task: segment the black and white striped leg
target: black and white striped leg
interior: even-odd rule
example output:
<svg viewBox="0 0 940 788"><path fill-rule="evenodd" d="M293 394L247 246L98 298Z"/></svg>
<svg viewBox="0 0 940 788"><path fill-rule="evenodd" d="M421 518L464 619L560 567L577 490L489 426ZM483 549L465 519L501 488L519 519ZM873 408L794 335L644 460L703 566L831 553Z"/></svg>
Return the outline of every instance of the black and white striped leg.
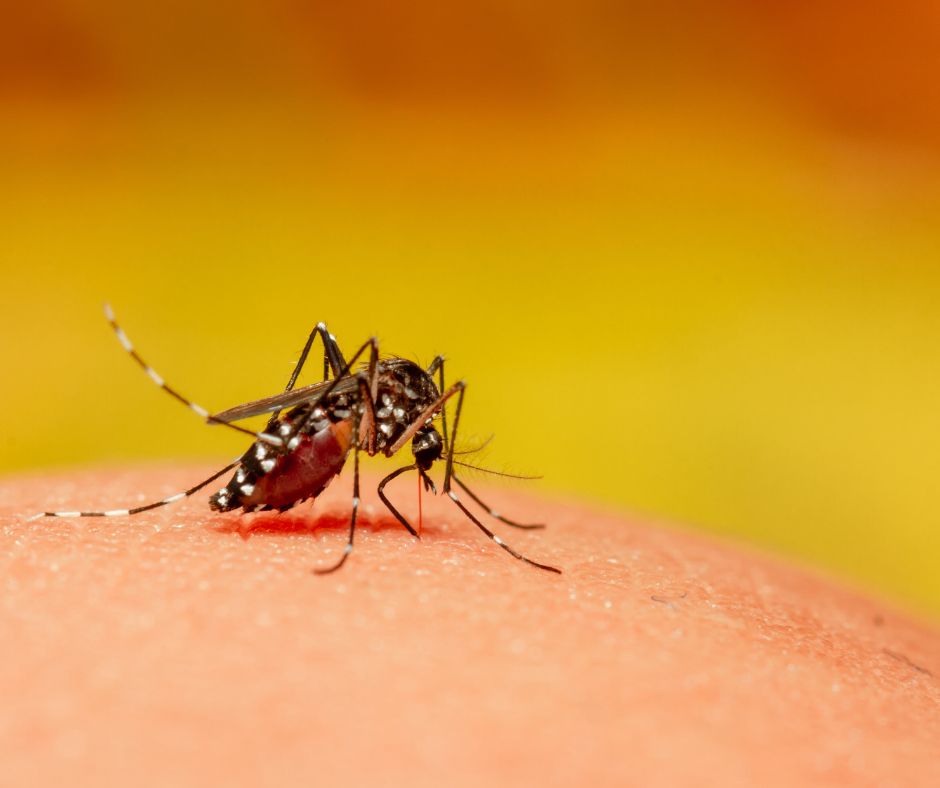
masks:
<svg viewBox="0 0 940 788"><path fill-rule="evenodd" d="M183 404L199 416L209 422L224 424L228 427L242 433L248 434L256 439L274 446L280 446L284 443L280 437L266 433L261 433L233 424L215 419L206 409L185 397L165 382L164 378L143 359L137 352L126 334L116 320L110 304L105 304L104 309L106 317L122 346L154 383L175 399Z"/></svg>
<svg viewBox="0 0 940 788"><path fill-rule="evenodd" d="M311 403L311 407L315 407L329 396L341 380L346 379L350 374L351 370L365 351L369 349L368 373L367 378L369 382L370 392L374 385L375 374L379 353L378 340L374 337L370 337L356 352L348 362L344 363L341 369L329 386L322 391L316 400Z"/></svg>
<svg viewBox="0 0 940 788"><path fill-rule="evenodd" d="M233 469L240 465L240 459L231 463L200 483L184 491L155 502L133 508L98 511L74 511L42 512L27 519L27 523L46 517L66 518L89 517L108 517L133 515L171 504L188 497L194 494Z"/></svg>
<svg viewBox="0 0 940 788"><path fill-rule="evenodd" d="M454 482L474 501L492 517L507 525L521 529L532 530L545 528L545 524L526 524L517 522L505 517L493 509L476 495L455 473L453 477Z"/></svg>
<svg viewBox="0 0 940 788"><path fill-rule="evenodd" d="M358 510L360 503L359 472L359 455L358 442L354 446L354 473L352 509L348 537L343 553L339 560L331 567L324 569L314 569L313 572L319 575L325 575L336 571L342 567L351 553L353 549Z"/></svg>
<svg viewBox="0 0 940 788"><path fill-rule="evenodd" d="M330 384L311 405L313 409L329 396L342 379L347 378L354 366L365 351L369 349L369 359L365 378L359 377L360 391L367 406L367 428L370 437L366 449L371 457L374 452L375 428L376 421L374 401L376 396L377 384L377 367L379 355L378 339L374 336L369 338L343 366L340 372ZM354 435L358 447L359 430L358 426Z"/></svg>
<svg viewBox="0 0 940 788"><path fill-rule="evenodd" d="M345 361L334 336L330 333L323 322L319 322L310 333L299 358L295 365L284 391L288 392L293 389L302 371L316 337L320 335L324 349L323 362L323 381L328 380L331 370L335 378L340 375L345 365ZM270 431L276 425L280 411L273 411L265 430Z"/></svg>
<svg viewBox="0 0 940 788"><path fill-rule="evenodd" d="M445 358L442 354L435 357L427 369L427 375L433 375L436 371L438 374L439 393L443 394L445 390L445 383L444 366ZM444 451L447 452L448 433L447 429L446 404L441 409L442 431L441 432L444 444Z"/></svg>
<svg viewBox="0 0 940 788"><path fill-rule="evenodd" d="M324 322L319 322L311 332L307 340L286 387L285 391L292 390L305 364L315 338L320 335L324 347L323 368L323 379L327 380L331 371L334 376L339 376L345 365L345 361L339 348L336 339L328 330Z"/></svg>
<svg viewBox="0 0 940 788"><path fill-rule="evenodd" d="M365 352L369 349L369 374L359 373L354 377L361 378L366 388L364 399L369 406L366 415L372 422L366 429L374 439L374 399L371 392L374 388L378 359L378 340L371 336L344 365L337 376L329 382L309 405L312 419L321 403L327 399L341 382L350 379L350 371ZM247 403L243 406L238 406L211 417L215 422L229 424L233 420L238 420L262 413L266 413L268 409L250 410L253 406L266 402L262 400L257 403ZM281 423L278 427L278 439L287 446L288 451L293 451L301 441L300 432L309 420L292 424ZM372 454L372 445L367 449Z"/></svg>
<svg viewBox="0 0 940 788"><path fill-rule="evenodd" d="M482 522L465 506L458 496L451 488L451 482L454 477L453 469L454 457L452 448L448 453L443 491L480 530L499 546L515 558L538 568L555 573L561 574L561 569L531 560L515 550L507 544L497 535L484 526ZM466 386L461 384L454 415L450 446L453 447L456 443L458 428Z"/></svg>
<svg viewBox="0 0 940 788"><path fill-rule="evenodd" d="M344 564L353 549L354 538L360 497L359 461L361 414L358 410L353 429L354 441L354 467L353 502L348 540L340 560L333 566L324 570L314 569L314 574L328 574L337 570ZM365 405L365 416L371 415L371 428L374 432L375 419L374 414L374 403L371 396L369 378L365 375L360 373L357 377L361 396Z"/></svg>
<svg viewBox="0 0 940 788"><path fill-rule="evenodd" d="M384 478L378 485L377 492L383 503L395 517L415 538L420 539L420 535L408 521L396 508L390 501L384 492L386 484L402 474L417 468L417 464L412 464L400 468L394 471Z"/></svg>

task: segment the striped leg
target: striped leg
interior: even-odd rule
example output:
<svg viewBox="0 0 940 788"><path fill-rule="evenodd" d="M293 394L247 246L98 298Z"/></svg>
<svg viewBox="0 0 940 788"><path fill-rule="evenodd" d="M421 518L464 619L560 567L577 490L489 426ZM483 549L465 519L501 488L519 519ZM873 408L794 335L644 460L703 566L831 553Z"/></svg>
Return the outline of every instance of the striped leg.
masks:
<svg viewBox="0 0 940 788"><path fill-rule="evenodd" d="M555 567L536 562L526 557L512 548L499 537L487 528L483 524L463 503L458 496L451 488L451 481L455 478L453 469L454 461L453 447L456 443L457 433L465 391L465 385L460 384L459 394L455 410L450 445L451 449L448 453L443 491L480 530L499 546L515 558L541 569L560 574L561 570ZM472 498L482 504L476 497L471 494Z"/></svg>
<svg viewBox="0 0 940 788"><path fill-rule="evenodd" d="M472 499L492 517L510 526L522 529L538 529L546 527L541 524L522 524L505 517L498 513L485 503L458 478L455 472L452 478ZM428 368L427 373L431 375L438 371L439 381L439 391L444 392L445 388L444 365L445 359L444 355L437 355ZM446 414L446 406L442 406L440 413L442 421L442 432L444 443L444 451L448 452L448 440ZM459 451L454 450L453 454L457 455L474 453L483 449L492 439L492 435L474 449ZM485 469L478 469L488 472L491 472Z"/></svg>
<svg viewBox="0 0 940 788"><path fill-rule="evenodd" d="M492 517L502 522L507 525L521 529L525 529L529 530L546 528L544 524L524 524L509 519L492 509L489 505L484 502L454 473L453 478L454 482L464 490L470 498L474 501Z"/></svg>
<svg viewBox="0 0 940 788"><path fill-rule="evenodd" d="M239 465L241 461L240 459L231 463L200 483L184 491L155 502L133 508L98 511L73 511L43 512L28 518L27 523L46 517L68 518L85 517L107 517L132 515L164 506L189 497Z"/></svg>
<svg viewBox="0 0 940 788"><path fill-rule="evenodd" d="M377 492L383 503L395 517L408 531L412 535L416 538L421 539L418 533L415 529L390 501L384 492L385 486L393 479L406 472L417 469L417 465L413 464L399 468L384 478L378 485Z"/></svg>
<svg viewBox="0 0 940 788"><path fill-rule="evenodd" d="M429 366L426 373L433 376L436 371L438 374L438 380L439 392L443 393L445 388L444 364L445 360L444 355L437 355ZM446 407L442 407L440 415L442 422L442 428L441 433L443 437L445 451L447 450L448 432L447 428Z"/></svg>
<svg viewBox="0 0 940 788"><path fill-rule="evenodd" d="M233 424L215 419L206 409L190 400L168 385L164 380L137 352L127 336L116 320L112 308L106 303L104 309L106 317L122 346L151 379L157 385L167 393L204 419L211 423L221 423L234 430L250 435L256 439L274 446L283 446L283 441L280 437L266 433L261 433Z"/></svg>
<svg viewBox="0 0 940 788"><path fill-rule="evenodd" d="M310 333L299 358L294 368L284 391L287 392L292 391L305 364L315 338L319 335L324 346L323 367L323 381L328 380L331 369L334 377L338 377L345 366L345 360L338 346L335 336L329 332L324 322L319 322ZM270 433L277 424L281 410L274 410L271 415L265 428L266 432Z"/></svg>
<svg viewBox="0 0 940 788"><path fill-rule="evenodd" d="M315 411L318 405L327 399L340 382L348 378L353 368L363 354L369 349L368 369L364 377L358 374L360 391L367 406L366 413L366 424L363 428L370 436L369 444L366 448L370 455L374 452L375 420L373 391L377 377L376 372L379 354L378 340L374 337L370 337L343 366L340 372L319 394L316 399L310 402L311 412ZM296 434L306 421L293 429L288 425L282 424L279 430L281 437L286 443L288 450L293 450L299 443L300 437ZM358 446L360 436L358 428L355 434L356 444ZM220 423L229 423L219 419Z"/></svg>
<svg viewBox="0 0 940 788"><path fill-rule="evenodd" d="M347 542L341 557L334 565L325 569L313 569L314 573L320 575L329 574L336 571L342 567L353 550L355 532L360 501L359 456L360 432L360 411L356 410L357 415L354 420L353 430L354 472L352 509ZM358 376L360 393L364 400L371 404L370 384L367 376Z"/></svg>
<svg viewBox="0 0 940 788"><path fill-rule="evenodd" d="M324 323L320 321L310 333L285 389L286 392L292 390L305 364L315 338L320 335L324 348L323 367L323 381L328 380L330 371L336 377L340 376L345 365L345 360L339 348L334 335L330 333Z"/></svg>
<svg viewBox="0 0 940 788"><path fill-rule="evenodd" d="M360 501L359 476L359 455L358 440L354 444L354 479L353 490L352 509L347 542L342 555L338 561L333 565L325 569L314 569L313 572L318 575L322 575L329 574L336 571L342 567L352 552L358 512Z"/></svg>

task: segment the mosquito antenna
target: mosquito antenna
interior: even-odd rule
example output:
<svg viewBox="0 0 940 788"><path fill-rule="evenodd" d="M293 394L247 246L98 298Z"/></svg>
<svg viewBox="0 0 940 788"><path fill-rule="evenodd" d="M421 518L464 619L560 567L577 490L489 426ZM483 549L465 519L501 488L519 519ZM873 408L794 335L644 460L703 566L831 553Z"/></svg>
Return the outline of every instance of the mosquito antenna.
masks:
<svg viewBox="0 0 940 788"><path fill-rule="evenodd" d="M484 473L492 475L520 480L538 480L543 478L542 476L524 475L498 471L454 459L454 464L469 468Z"/></svg>
<svg viewBox="0 0 940 788"><path fill-rule="evenodd" d="M453 455L467 455L477 453L483 450L493 439L496 435L492 434L485 439L482 443L475 447L470 449L463 449L459 451L454 451Z"/></svg>
<svg viewBox="0 0 940 788"><path fill-rule="evenodd" d="M185 397L166 383L162 376L145 361L137 352L127 335L117 322L110 304L106 303L104 307L105 315L121 345L153 382L171 396L186 406L199 416L211 423L219 423L239 432L250 435L256 439L274 446L283 446L283 441L280 437L262 432L258 432L227 422L222 421L212 416L206 409Z"/></svg>

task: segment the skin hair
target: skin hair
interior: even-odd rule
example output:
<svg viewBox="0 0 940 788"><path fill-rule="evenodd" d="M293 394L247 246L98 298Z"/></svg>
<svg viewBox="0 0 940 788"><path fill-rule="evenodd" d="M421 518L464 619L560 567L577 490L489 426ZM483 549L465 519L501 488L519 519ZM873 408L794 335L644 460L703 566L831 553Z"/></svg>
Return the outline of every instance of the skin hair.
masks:
<svg viewBox="0 0 940 788"><path fill-rule="evenodd" d="M376 785L399 786L559 785L727 786L940 785L940 634L932 627L810 572L732 545L571 502L475 484L499 512L549 524L545 531L521 532L495 523L492 528L524 555L562 567L560 577L521 563L488 540L448 500L423 495L424 538L418 543L384 510L373 493L378 475L364 474L357 547L342 571L322 578L310 570L334 563L345 542L350 493L348 473L315 502L282 515L210 513L205 494L133 517L25 522L25 515L47 508L130 506L184 489L212 468L175 468L91 471L8 479L0 485L0 558L4 570L0 612L0 761L5 782L22 785ZM386 489L407 516L417 521L416 480L409 475Z"/></svg>

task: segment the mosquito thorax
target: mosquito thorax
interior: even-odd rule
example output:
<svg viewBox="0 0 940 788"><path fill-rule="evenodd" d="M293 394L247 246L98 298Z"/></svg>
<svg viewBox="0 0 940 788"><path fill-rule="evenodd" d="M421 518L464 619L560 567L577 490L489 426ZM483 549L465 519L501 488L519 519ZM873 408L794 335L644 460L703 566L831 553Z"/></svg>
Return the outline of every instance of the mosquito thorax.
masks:
<svg viewBox="0 0 940 788"><path fill-rule="evenodd" d="M377 391L375 404L376 430L376 450L381 451L393 446L395 442L419 416L438 400L440 393L432 377L423 369L415 363L403 358L389 358L379 362Z"/></svg>

